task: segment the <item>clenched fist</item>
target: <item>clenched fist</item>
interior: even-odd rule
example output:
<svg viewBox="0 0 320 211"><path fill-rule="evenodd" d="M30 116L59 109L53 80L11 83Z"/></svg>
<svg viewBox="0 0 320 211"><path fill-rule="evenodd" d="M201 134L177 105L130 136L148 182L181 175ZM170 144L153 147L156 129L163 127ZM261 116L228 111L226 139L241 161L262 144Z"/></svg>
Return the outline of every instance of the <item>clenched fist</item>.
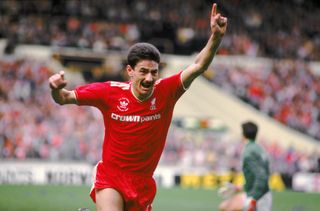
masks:
<svg viewBox="0 0 320 211"><path fill-rule="evenodd" d="M64 78L64 71L60 71L60 72L53 75L49 78L49 85L52 90L61 89L62 89L67 85L67 81Z"/></svg>

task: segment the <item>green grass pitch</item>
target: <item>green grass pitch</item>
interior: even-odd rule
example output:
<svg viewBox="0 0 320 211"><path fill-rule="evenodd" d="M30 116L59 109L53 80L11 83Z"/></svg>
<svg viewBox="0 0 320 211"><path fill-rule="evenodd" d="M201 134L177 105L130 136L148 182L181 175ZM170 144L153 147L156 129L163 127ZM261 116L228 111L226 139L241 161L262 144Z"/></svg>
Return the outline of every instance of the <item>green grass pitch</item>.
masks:
<svg viewBox="0 0 320 211"><path fill-rule="evenodd" d="M0 210L7 211L76 211L80 208L88 207L91 211L95 211L95 207L88 195L90 190L90 186L44 186L22 185L0 185ZM173 188L169 189L159 188L153 206L153 211L211 211L218 210L218 205L221 200L217 195L216 190ZM301 193L289 191L284 191L282 192L273 192L274 201L273 206L273 211L316 211L320 210L320 194L312 193Z"/></svg>

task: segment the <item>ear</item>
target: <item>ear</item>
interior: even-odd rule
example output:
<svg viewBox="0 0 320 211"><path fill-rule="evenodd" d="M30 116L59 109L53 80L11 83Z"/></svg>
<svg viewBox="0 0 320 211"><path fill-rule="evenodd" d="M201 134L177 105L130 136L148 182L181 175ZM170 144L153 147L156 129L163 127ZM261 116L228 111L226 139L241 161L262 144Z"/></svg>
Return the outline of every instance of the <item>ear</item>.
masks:
<svg viewBox="0 0 320 211"><path fill-rule="evenodd" d="M134 69L129 65L127 65L126 68L128 74L130 78L133 77L133 73Z"/></svg>

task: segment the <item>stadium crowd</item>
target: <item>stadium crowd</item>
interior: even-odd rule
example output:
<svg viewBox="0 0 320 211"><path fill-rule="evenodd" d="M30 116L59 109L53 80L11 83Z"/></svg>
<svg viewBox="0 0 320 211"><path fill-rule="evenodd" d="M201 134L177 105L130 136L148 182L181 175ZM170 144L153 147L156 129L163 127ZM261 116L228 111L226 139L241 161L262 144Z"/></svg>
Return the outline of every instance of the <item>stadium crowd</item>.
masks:
<svg viewBox="0 0 320 211"><path fill-rule="evenodd" d="M16 159L20 160L31 159L58 160L84 160L94 163L100 158L104 130L102 126L102 120L97 109L70 105L59 109L51 98L47 80L52 73L45 63L28 59L18 59L13 56L5 56L0 61L0 159ZM205 166L216 171L224 171L230 169L237 169L241 147L241 142L223 131L200 130L190 130L173 123L162 158L161 163L172 165L187 166ZM273 171L291 174L297 171L319 171L319 152L315 151L314 154L304 154L293 148L287 149L281 148L276 142L269 142L261 140L271 155Z"/></svg>
<svg viewBox="0 0 320 211"><path fill-rule="evenodd" d="M272 64L269 68L265 66L263 68L252 70L237 66L227 68L224 66L215 66L215 75L207 78L216 84L220 87L237 96L246 102L249 103L262 112L268 115L282 123L299 131L320 140L320 96L320 84L318 83L320 76L308 63L301 60L273 60Z"/></svg>
<svg viewBox="0 0 320 211"><path fill-rule="evenodd" d="M1 148L0 158L4 158L8 159L13 158L23 160L28 158L56 160L65 159L84 159L94 162L99 158L103 133L98 125L101 123L95 114L95 111L90 111L84 107L66 108L58 109L56 105L49 94L48 79L52 74L51 70L43 63L37 61L27 60L20 60L11 56L0 59L0 150ZM86 124L87 120L92 123Z"/></svg>
<svg viewBox="0 0 320 211"><path fill-rule="evenodd" d="M58 1L45 0L41 1L29 0L31 1L3 0L0 4L0 38L8 38L12 46L18 43L24 43L57 46L69 46L92 49L96 51L106 51L112 49L125 50L135 41L147 41L153 43L164 53L185 54L190 54L201 49L208 36L208 23L205 14L209 14L211 1L175 0L152 1L144 0L94 0L90 1L80 0ZM255 56L263 56L277 58L299 58L309 60L315 60L320 57L320 28L319 24L320 20L320 7L318 1L295 0L289 4L284 0L259 1L253 4L250 0L238 0L224 1L218 0L219 10L229 18L228 31L220 49L220 54L237 54Z"/></svg>

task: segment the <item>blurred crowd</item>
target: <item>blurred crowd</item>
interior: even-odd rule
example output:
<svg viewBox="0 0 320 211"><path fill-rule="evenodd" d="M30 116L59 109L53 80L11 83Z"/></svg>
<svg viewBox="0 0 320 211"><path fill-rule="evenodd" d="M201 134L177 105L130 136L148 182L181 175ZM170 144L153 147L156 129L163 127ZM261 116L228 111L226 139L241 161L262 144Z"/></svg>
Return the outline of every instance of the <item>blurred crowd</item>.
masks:
<svg viewBox="0 0 320 211"><path fill-rule="evenodd" d="M282 123L301 132L309 135L320 141L320 86L319 82L320 78L320 74L310 67L310 63L299 60L273 60L271 67L261 66L261 69L251 69L235 66L227 68L221 65L214 66L214 75L208 78L220 87L245 101L261 111Z"/></svg>
<svg viewBox="0 0 320 211"><path fill-rule="evenodd" d="M0 150L0 158L13 158L21 160L29 158L55 160L75 160L84 159L90 162L95 162L100 158L101 144L103 137L103 132L101 128L102 121L97 113L99 110L93 110L86 107L69 106L65 107L61 107L54 103L51 97L48 85L48 79L52 74L51 70L45 64L38 61L26 60L19 60L12 57L5 57L0 60Z"/></svg>
<svg viewBox="0 0 320 211"><path fill-rule="evenodd" d="M87 48L102 52L112 49L124 50L134 42L141 41L147 41L153 43L164 53L184 54L190 54L200 50L206 41L209 33L209 17L212 1L177 0L173 1L169 0L156 1L142 0L70 0L66 1L52 0L37 1L33 0L24 1L12 0L1 0L0 5L0 38L6 38L10 41L8 51L12 50L15 44L22 43L37 44L55 46L70 46L82 48ZM320 58L320 15L320 6L317 0L295 0L288 3L284 0L257 1L253 4L251 0L233 0L227 1L217 0L219 11L229 19L228 31L220 48L219 54L238 54L254 56L264 56L278 58L299 58L307 60L315 60Z"/></svg>
<svg viewBox="0 0 320 211"><path fill-rule="evenodd" d="M13 56L6 56L0 59L0 159L14 159L23 160L27 159L60 160L82 160L95 164L100 158L104 130L102 118L98 110L94 108L71 105L61 107L52 101L47 80L52 73L45 62L41 62L29 59L18 59ZM167 143L161 160L161 164L176 165L183 167L202 166L220 172L232 169L239 170L240 151L242 147L241 138L231 136L227 131L203 129L193 130L182 127L174 121L168 135ZM303 154L294 148L286 149L280 147L276 142L261 140L271 155L273 171L289 174L299 171L315 172L319 170L320 152L315 150L313 154Z"/></svg>

